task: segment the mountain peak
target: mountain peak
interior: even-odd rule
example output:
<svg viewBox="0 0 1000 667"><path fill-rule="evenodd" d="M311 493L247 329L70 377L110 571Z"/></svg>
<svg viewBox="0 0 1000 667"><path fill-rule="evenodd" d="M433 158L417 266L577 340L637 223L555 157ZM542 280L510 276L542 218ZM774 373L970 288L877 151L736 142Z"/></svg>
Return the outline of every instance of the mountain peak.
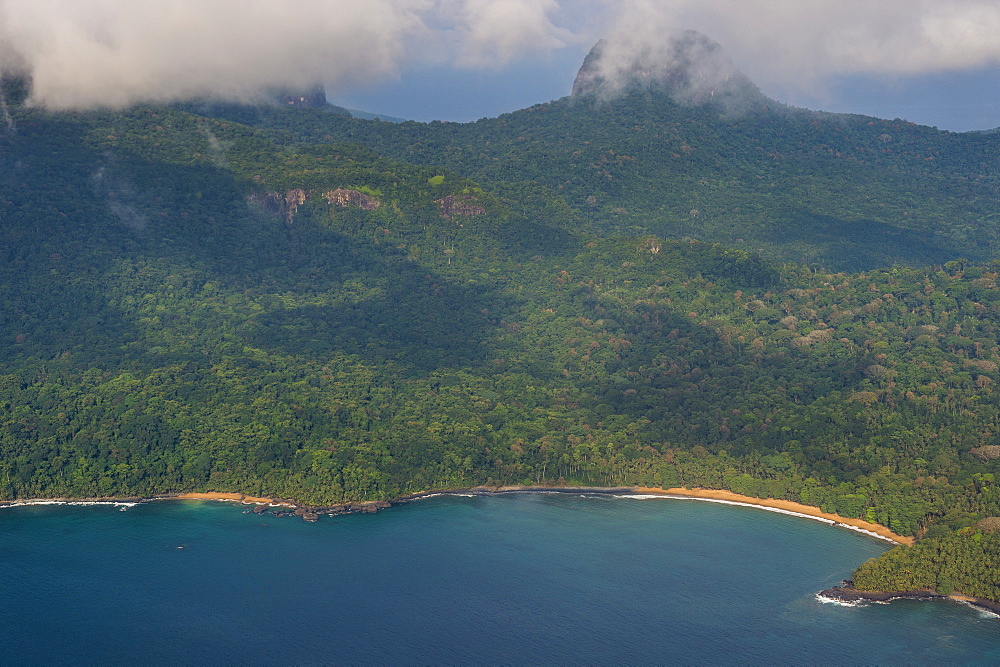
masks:
<svg viewBox="0 0 1000 667"><path fill-rule="evenodd" d="M627 92L638 90L666 94L676 102L683 104L701 104L720 101L728 107L738 102L744 105L755 103L767 104L768 100L751 80L738 70L720 45L697 31L686 30L654 43L633 41L627 35L599 41L588 54L576 77L572 92L573 97L594 97L604 100L611 100Z"/></svg>

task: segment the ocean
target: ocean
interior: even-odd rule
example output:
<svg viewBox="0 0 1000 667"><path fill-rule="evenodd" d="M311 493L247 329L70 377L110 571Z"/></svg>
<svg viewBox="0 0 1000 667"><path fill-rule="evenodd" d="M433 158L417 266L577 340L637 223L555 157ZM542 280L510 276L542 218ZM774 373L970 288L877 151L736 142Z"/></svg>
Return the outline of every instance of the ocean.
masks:
<svg viewBox="0 0 1000 667"><path fill-rule="evenodd" d="M200 664L709 663L725 664L1000 663L1000 619L951 601L902 601L851 608L819 601L814 594L846 578L856 565L892 546L886 542L819 522L755 509L688 500L535 493L482 497L439 496L404 504L377 514L322 518L316 523L251 514L239 504L202 501L158 501L132 507L53 505L0 508L0 661L4 664Z"/></svg>

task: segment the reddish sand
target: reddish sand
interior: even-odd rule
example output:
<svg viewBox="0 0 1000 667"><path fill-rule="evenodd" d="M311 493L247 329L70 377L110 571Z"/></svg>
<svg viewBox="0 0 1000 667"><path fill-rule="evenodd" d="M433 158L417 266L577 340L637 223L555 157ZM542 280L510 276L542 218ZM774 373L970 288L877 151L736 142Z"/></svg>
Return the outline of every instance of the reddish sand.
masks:
<svg viewBox="0 0 1000 667"><path fill-rule="evenodd" d="M829 520L861 529L866 530L901 544L913 544L913 538L897 534L881 525L857 519L846 518L835 514L823 512L819 508L785 500L754 498L720 490L674 488L668 489L636 487L633 492L645 494L669 495L687 497L729 501L764 507L774 508Z"/></svg>
<svg viewBox="0 0 1000 667"><path fill-rule="evenodd" d="M285 503L279 503L270 498L264 497L255 497L237 493L224 493L218 492L200 493L190 492L175 496L172 498L181 499L216 500L236 501L248 504L269 504L276 505Z"/></svg>
<svg viewBox="0 0 1000 667"><path fill-rule="evenodd" d="M667 495L734 502L763 507L773 508L836 522L871 532L901 544L913 544L913 538L897 534L882 525L825 512L816 507L785 500L755 498L721 490L674 488L669 489L638 487L633 487L633 492L642 494L659 495ZM237 493L225 493L219 492L199 493L191 492L173 496L178 499L217 500L235 501L250 504L264 504L281 505L285 504L266 497L255 497ZM518 489L522 487L507 487L511 489Z"/></svg>

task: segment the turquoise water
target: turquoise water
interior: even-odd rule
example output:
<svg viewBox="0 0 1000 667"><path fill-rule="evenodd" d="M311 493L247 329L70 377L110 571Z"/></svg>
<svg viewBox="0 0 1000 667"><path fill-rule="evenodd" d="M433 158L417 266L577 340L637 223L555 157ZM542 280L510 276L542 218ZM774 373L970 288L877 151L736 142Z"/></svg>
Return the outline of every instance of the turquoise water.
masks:
<svg viewBox="0 0 1000 667"><path fill-rule="evenodd" d="M0 662L40 664L483 663L927 663L1000 662L1000 621L957 603L899 601L887 606L845 607L817 602L813 593L843 580L858 563L887 549L887 543L821 523L754 509L683 500L522 494L496 497L436 497L396 507L382 513L321 519L318 523L254 516L236 504L176 501L143 504L121 512L116 507L40 506L0 510Z"/></svg>

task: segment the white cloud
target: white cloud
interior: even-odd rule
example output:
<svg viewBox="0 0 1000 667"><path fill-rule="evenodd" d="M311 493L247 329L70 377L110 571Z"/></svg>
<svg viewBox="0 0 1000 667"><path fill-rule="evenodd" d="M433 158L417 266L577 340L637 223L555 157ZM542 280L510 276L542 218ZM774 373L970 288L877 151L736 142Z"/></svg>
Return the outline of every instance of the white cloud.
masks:
<svg viewBox="0 0 1000 667"><path fill-rule="evenodd" d="M345 85L392 73L405 53L405 41L425 31L419 14L428 3L371 0L361 3L344 0L297 0L293 2L246 0L9 0L0 3L0 42L4 42L8 69L17 57L34 76L33 101L56 108L99 105L120 106L139 101L167 101L205 94L232 99L251 99L270 87L322 84Z"/></svg>
<svg viewBox="0 0 1000 667"><path fill-rule="evenodd" d="M363 0L0 0L0 68L29 70L34 76L34 102L53 107L122 106L137 102L162 102L196 96L251 99L270 88L325 84L335 90L396 76L406 68L434 61L466 68L498 69L516 61L614 33L636 47L655 51L669 33L692 27L722 44L739 68L769 91L821 88L825 80L837 74L915 74L1000 64L1000 1L989 0Z"/></svg>
<svg viewBox="0 0 1000 667"><path fill-rule="evenodd" d="M616 32L632 41L662 39L665 34L685 28L695 29L720 42L742 70L763 86L788 89L821 86L824 80L836 75L907 75L982 67L1000 63L1000 2L993 0L779 0L629 0L621 6Z"/></svg>
<svg viewBox="0 0 1000 667"><path fill-rule="evenodd" d="M559 6L557 0L467 0L463 5L462 24L459 29L461 42L456 61L459 65L472 68L500 68L527 55L549 51L564 46L563 37L568 36L568 31L558 28L552 23L550 16Z"/></svg>

